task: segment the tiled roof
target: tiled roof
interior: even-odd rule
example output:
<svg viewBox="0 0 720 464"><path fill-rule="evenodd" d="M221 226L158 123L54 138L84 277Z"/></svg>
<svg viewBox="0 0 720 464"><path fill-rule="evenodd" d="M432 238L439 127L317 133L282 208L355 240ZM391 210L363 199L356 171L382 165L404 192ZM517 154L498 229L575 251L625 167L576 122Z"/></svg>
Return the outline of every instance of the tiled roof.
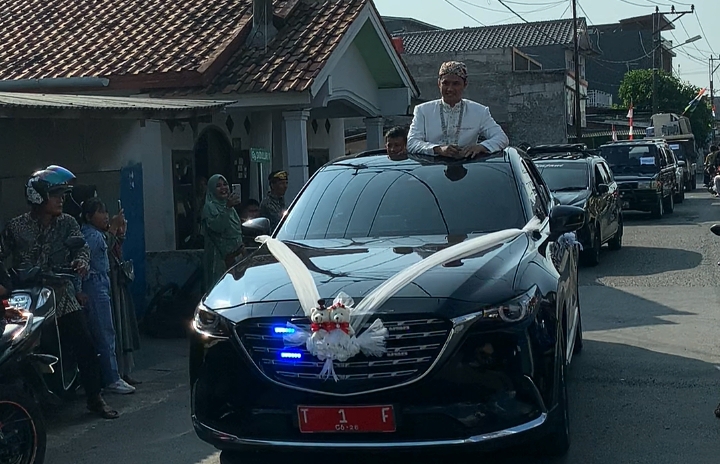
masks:
<svg viewBox="0 0 720 464"><path fill-rule="evenodd" d="M573 26L572 19L514 24L435 31L427 31L398 34L397 38L402 36L405 54L427 54L461 52L511 47L532 47L558 44L568 45L573 43ZM580 17L579 29L586 30L585 19Z"/></svg>
<svg viewBox="0 0 720 464"><path fill-rule="evenodd" d="M308 88L368 0L273 0L275 17L285 23L266 49L249 50L244 43L252 28L252 0L0 0L0 80L85 77L110 77L110 87L140 89L204 88L210 92L304 91Z"/></svg>
<svg viewBox="0 0 720 464"><path fill-rule="evenodd" d="M226 40L242 28L251 18L251 0L0 0L0 79L26 79L91 76L114 76L188 72L197 72L214 59Z"/></svg>
<svg viewBox="0 0 720 464"><path fill-rule="evenodd" d="M0 92L0 108L25 108L61 110L82 110L155 111L182 112L192 110L215 110L234 102L232 101L220 101L210 100L168 99L132 97L97 96L85 95L54 95L8 92Z"/></svg>
<svg viewBox="0 0 720 464"><path fill-rule="evenodd" d="M321 71L330 56L366 4L368 0L331 0L322 2L318 1L302 2L298 5L267 49L259 48L250 50L245 48L239 49L206 90L207 93L229 93L306 91L312 84L314 79Z"/></svg>

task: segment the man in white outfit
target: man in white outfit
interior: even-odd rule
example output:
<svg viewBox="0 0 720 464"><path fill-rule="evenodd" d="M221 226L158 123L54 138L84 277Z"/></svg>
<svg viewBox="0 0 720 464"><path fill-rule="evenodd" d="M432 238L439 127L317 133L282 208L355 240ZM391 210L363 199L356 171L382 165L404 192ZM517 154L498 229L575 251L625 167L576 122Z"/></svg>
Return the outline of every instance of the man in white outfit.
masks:
<svg viewBox="0 0 720 464"><path fill-rule="evenodd" d="M412 153L443 156L454 158L473 158L483 153L497 152L507 147L509 142L505 133L492 117L487 106L461 98L467 86L467 67L463 62L451 61L442 64L439 73L438 84L442 98L416 106L413 119L408 135L407 152ZM478 144L479 136L485 137L484 141Z"/></svg>

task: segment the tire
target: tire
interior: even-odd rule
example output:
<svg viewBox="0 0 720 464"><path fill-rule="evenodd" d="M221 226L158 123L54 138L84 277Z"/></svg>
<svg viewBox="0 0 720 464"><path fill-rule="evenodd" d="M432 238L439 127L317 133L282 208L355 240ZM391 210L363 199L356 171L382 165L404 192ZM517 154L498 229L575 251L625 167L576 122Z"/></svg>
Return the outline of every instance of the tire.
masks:
<svg viewBox="0 0 720 464"><path fill-rule="evenodd" d="M667 197L665 207L665 211L669 214L673 213L674 211L674 194L672 194Z"/></svg>
<svg viewBox="0 0 720 464"><path fill-rule="evenodd" d="M615 251L622 249L622 241L624 232L624 228L622 216L619 217L618 224L618 229L615 235L611 239L608 243L608 249Z"/></svg>
<svg viewBox="0 0 720 464"><path fill-rule="evenodd" d="M675 203L679 203L677 204L683 203L685 196L685 186L679 186L679 191L675 196Z"/></svg>
<svg viewBox="0 0 720 464"><path fill-rule="evenodd" d="M658 195L658 203L655 207L651 212L651 216L656 219L661 219L664 213L664 202L662 196Z"/></svg>
<svg viewBox="0 0 720 464"><path fill-rule="evenodd" d="M2 433L0 435L4 435L6 440L10 438L19 440L17 456L10 455L9 462L20 464L40 464L44 462L46 451L47 438L45 420L35 399L17 386L3 385L0 388L0 425ZM3 452L8 452L10 443L0 443L3 448Z"/></svg>
<svg viewBox="0 0 720 464"><path fill-rule="evenodd" d="M596 224L593 228L593 233L591 233L592 239L592 248L583 251L582 258L585 265L590 266L597 266L600 261L600 252L602 244L601 239L601 230Z"/></svg>
<svg viewBox="0 0 720 464"><path fill-rule="evenodd" d="M550 431L542 439L539 443L539 451L542 456L547 457L557 457L564 456L568 451L570 444L570 429L569 406L566 377L567 365L567 359L565 353L566 346L565 335L561 335L561 358L559 361L557 377L558 395L555 410L550 413L548 424Z"/></svg>
<svg viewBox="0 0 720 464"><path fill-rule="evenodd" d="M573 351L573 355L578 355L582 352L583 348L583 338L582 323L582 319L580 310L578 301L578 323L576 331L575 340Z"/></svg>

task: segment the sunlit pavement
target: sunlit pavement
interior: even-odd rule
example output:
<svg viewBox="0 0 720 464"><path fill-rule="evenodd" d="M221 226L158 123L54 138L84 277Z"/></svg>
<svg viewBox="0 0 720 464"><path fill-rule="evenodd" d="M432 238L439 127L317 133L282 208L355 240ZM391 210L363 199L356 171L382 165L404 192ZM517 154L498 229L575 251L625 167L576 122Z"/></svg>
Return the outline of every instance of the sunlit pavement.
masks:
<svg viewBox="0 0 720 464"><path fill-rule="evenodd" d="M581 269L581 304L586 343L582 355L574 359L570 374L573 443L567 458L549 462L580 464L675 464L686 462L697 464L717 464L720 460L720 422L712 413L720 398L720 347L720 294L717 283L720 278L720 238L709 233L709 226L720 219L720 201L699 189L662 220L652 220L642 213L626 215L624 249L613 253L604 247L599 267ZM50 412L49 464L107 463L218 464L218 453L195 437L190 424L186 342L182 340L146 340L137 376L144 381L135 395L107 397L124 414L116 421L97 420L84 413L82 400ZM503 464L531 464L544 462L516 449L511 453L452 458L431 458L423 462L483 462Z"/></svg>

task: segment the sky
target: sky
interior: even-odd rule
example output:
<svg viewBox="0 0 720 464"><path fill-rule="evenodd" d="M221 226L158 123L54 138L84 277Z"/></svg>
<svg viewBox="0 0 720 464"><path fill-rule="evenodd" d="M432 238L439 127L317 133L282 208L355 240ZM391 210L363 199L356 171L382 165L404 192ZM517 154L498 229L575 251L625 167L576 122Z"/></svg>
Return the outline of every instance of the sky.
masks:
<svg viewBox="0 0 720 464"><path fill-rule="evenodd" d="M672 50L678 55L672 60L676 76L701 88L709 86L709 59L711 55L717 59L720 52L720 28L714 27L710 18L720 18L720 0L684 0L677 2L666 0L578 0L578 15L587 19L589 25L615 23L620 19L654 13L656 5L663 12L669 11L673 4L678 11L689 11L691 3L695 5L695 13L686 15L676 22L674 30L663 32L663 37L675 45L700 34L702 39ZM510 11L498 0L373 0L381 15L409 17L444 28L455 28L518 23L523 21ZM539 21L572 17L571 0L501 0L505 4L527 21ZM717 79L714 84L716 94L719 86ZM716 80L720 73L719 68L715 74ZM718 60L713 66L720 65Z"/></svg>

